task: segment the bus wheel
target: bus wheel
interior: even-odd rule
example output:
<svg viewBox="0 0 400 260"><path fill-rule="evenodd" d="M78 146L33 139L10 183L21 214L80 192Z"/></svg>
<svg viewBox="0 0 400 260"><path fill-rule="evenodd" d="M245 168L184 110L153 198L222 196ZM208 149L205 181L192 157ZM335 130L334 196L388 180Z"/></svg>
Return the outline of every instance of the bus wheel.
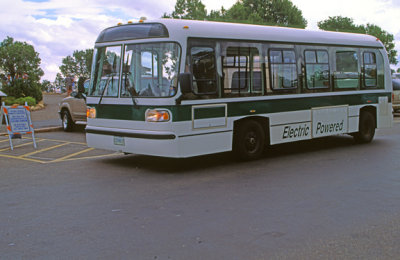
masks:
<svg viewBox="0 0 400 260"><path fill-rule="evenodd" d="M365 111L361 113L359 121L359 130L358 132L354 134L354 138L357 143L367 143L371 142L374 136L376 123L375 122L375 118L372 113Z"/></svg>
<svg viewBox="0 0 400 260"><path fill-rule="evenodd" d="M260 157L264 149L265 145L265 133L262 126L256 121L252 120L248 120L239 124L237 128L235 128L233 143L233 151L236 157L243 160L252 160Z"/></svg>
<svg viewBox="0 0 400 260"><path fill-rule="evenodd" d="M74 124L70 115L68 111L67 110L63 110L62 115L62 126L64 131L69 132L73 130Z"/></svg>

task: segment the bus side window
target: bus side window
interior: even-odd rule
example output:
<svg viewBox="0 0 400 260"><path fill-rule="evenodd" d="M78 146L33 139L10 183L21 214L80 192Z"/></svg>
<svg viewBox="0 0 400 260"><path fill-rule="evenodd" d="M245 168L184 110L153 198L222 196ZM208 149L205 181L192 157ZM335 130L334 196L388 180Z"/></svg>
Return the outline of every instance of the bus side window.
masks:
<svg viewBox="0 0 400 260"><path fill-rule="evenodd" d="M272 90L280 90L293 89L297 88L297 74L295 53L294 50L284 50L282 49L280 50L273 49L269 51L270 76L270 80L272 84Z"/></svg>
<svg viewBox="0 0 400 260"><path fill-rule="evenodd" d="M226 51L226 57L223 58L224 91L224 94L230 96L245 96L262 95L262 83L261 66L259 53L257 48L253 47L228 47Z"/></svg>
<svg viewBox="0 0 400 260"><path fill-rule="evenodd" d="M323 50L305 50L305 63L306 85L309 90L314 89L329 88L330 86L329 79L330 81L329 66L329 61L328 52Z"/></svg>
<svg viewBox="0 0 400 260"><path fill-rule="evenodd" d="M336 51L336 68L334 76L334 88L337 90L355 89L359 87L359 83L358 60L358 56L356 51Z"/></svg>
<svg viewBox="0 0 400 260"><path fill-rule="evenodd" d="M364 52L363 55L363 66L364 64L363 71L363 75L364 87L369 88L375 88L377 85L377 65L375 53L371 52Z"/></svg>
<svg viewBox="0 0 400 260"><path fill-rule="evenodd" d="M191 66L193 74L193 92L198 95L205 94L217 94L217 84L215 54L214 49L210 47L191 47Z"/></svg>

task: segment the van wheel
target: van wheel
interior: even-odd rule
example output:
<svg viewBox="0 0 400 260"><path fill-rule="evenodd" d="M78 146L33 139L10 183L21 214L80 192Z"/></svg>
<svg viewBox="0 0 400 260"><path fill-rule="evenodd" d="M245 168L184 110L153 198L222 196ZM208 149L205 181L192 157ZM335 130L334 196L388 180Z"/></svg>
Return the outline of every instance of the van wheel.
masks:
<svg viewBox="0 0 400 260"><path fill-rule="evenodd" d="M259 158L262 154L264 150L265 144L265 132L263 128L257 121L252 120L248 120L239 124L234 133L233 142L233 152L238 159L245 160L251 160Z"/></svg>
<svg viewBox="0 0 400 260"><path fill-rule="evenodd" d="M62 115L62 126L64 131L68 132L72 131L74 126L74 122L73 122L69 112L67 111L69 110L63 110Z"/></svg>
<svg viewBox="0 0 400 260"><path fill-rule="evenodd" d="M358 132L354 134L354 138L357 143L367 143L371 142L374 136L376 123L375 122L375 118L372 113L368 112L369 111L365 111L361 113L359 121L359 130Z"/></svg>

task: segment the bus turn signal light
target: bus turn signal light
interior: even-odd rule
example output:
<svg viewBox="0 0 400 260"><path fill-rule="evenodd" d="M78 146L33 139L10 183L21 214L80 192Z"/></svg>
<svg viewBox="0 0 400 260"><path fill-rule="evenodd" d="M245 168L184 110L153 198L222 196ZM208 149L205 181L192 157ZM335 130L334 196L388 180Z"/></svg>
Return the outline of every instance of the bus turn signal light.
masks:
<svg viewBox="0 0 400 260"><path fill-rule="evenodd" d="M86 111L87 118L96 118L96 109L93 107L87 107L87 113Z"/></svg>
<svg viewBox="0 0 400 260"><path fill-rule="evenodd" d="M165 110L149 110L147 111L146 112L146 121L149 122L166 122L170 120L170 115L169 111Z"/></svg>

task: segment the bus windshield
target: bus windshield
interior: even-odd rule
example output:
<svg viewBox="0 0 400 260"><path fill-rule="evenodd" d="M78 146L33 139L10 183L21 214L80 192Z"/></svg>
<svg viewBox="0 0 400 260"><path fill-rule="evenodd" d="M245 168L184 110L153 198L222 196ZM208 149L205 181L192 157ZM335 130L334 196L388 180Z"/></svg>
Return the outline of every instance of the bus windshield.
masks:
<svg viewBox="0 0 400 260"><path fill-rule="evenodd" d="M94 79L90 95L91 96L118 97L118 92L119 80L121 77L120 97L167 97L174 96L176 92L181 49L179 45L175 43L149 43L147 44L132 44L121 46L112 46L102 47L95 50L95 56ZM120 69L122 61L122 70Z"/></svg>

